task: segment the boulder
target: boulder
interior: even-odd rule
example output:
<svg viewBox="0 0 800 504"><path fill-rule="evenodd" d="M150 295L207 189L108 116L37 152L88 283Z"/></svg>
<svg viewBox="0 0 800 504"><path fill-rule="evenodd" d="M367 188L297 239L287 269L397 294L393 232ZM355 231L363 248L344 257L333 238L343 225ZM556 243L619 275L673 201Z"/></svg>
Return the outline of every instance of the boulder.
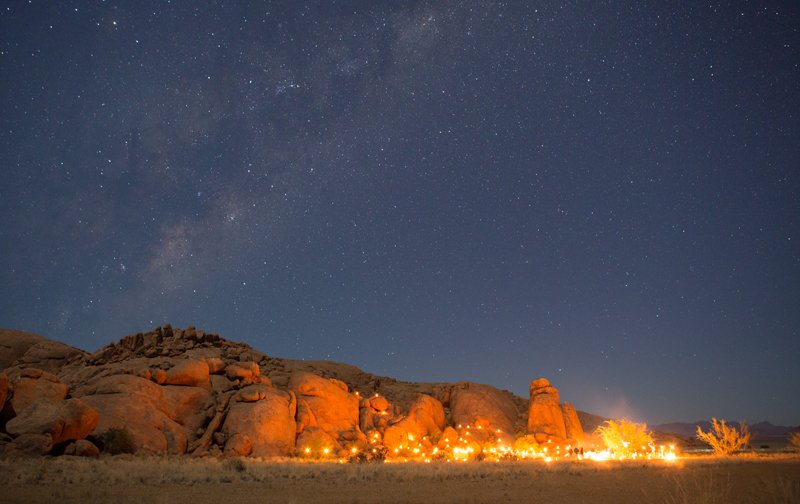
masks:
<svg viewBox="0 0 800 504"><path fill-rule="evenodd" d="M466 425L481 422L489 428L494 430L498 429L506 433L513 433L515 424L519 413L516 406L508 394L490 386L466 382L462 382L452 387L449 396L451 423L455 425Z"/></svg>
<svg viewBox="0 0 800 504"><path fill-rule="evenodd" d="M9 451L30 455L45 455L51 451L53 447L52 437L48 434L22 434L14 439L8 446Z"/></svg>
<svg viewBox="0 0 800 504"><path fill-rule="evenodd" d="M533 434L529 434L527 435L521 436L515 439L513 443L513 449L517 452L526 453L530 455L536 453L540 452L540 446Z"/></svg>
<svg viewBox="0 0 800 504"><path fill-rule="evenodd" d="M291 375L288 388L296 394L299 408L303 408L298 415L298 428L309 426L319 426L337 439L346 433L359 432L359 400L357 396L348 392L347 385L338 380L330 378L324 378L308 372L299 371Z"/></svg>
<svg viewBox="0 0 800 504"><path fill-rule="evenodd" d="M69 455L87 457L97 457L100 455L100 451L96 445L89 441L84 439L79 439L67 445L64 451L64 455Z"/></svg>
<svg viewBox="0 0 800 504"><path fill-rule="evenodd" d="M37 402L57 402L66 398L69 388L66 384L61 383L56 376L48 372L33 368L22 370L21 376L13 383L13 394L10 401L14 412L18 414L31 405Z"/></svg>
<svg viewBox="0 0 800 504"><path fill-rule="evenodd" d="M242 433L235 433L227 439L223 452L225 456L248 456L252 454L253 450L253 442L251 437Z"/></svg>
<svg viewBox="0 0 800 504"><path fill-rule="evenodd" d="M85 355L81 350L42 337L35 334L14 330L0 329L0 370L16 365L41 369L46 371L55 372L71 359Z"/></svg>
<svg viewBox="0 0 800 504"><path fill-rule="evenodd" d="M151 374L151 380L160 385L165 383L168 377L167 372L162 369L155 369Z"/></svg>
<svg viewBox="0 0 800 504"><path fill-rule="evenodd" d="M238 379L243 380L252 379L260 375L260 368L256 362L242 362L235 364L231 364L225 367L225 375L231 380L236 380Z"/></svg>
<svg viewBox="0 0 800 504"><path fill-rule="evenodd" d="M154 383L132 375L114 375L96 379L88 384L76 389L75 395L95 409L100 413L100 420L94 430L95 435L100 435L112 428L125 429L130 435L138 453L184 453L190 437L194 435L197 423L197 415L187 413L195 408L198 400L197 395L204 394L210 395L208 391L194 387L162 387ZM187 426L182 425L178 420L185 422Z"/></svg>
<svg viewBox="0 0 800 504"><path fill-rule="evenodd" d="M530 383L530 398L527 427L529 433L533 434L539 443L550 441L563 442L567 436L563 413L559 403L559 397L557 389L545 378L537 378Z"/></svg>
<svg viewBox="0 0 800 504"><path fill-rule="evenodd" d="M571 444L581 446L584 442L584 433L576 409L570 404L566 402L561 405L565 425L566 437Z"/></svg>
<svg viewBox="0 0 800 504"><path fill-rule="evenodd" d="M447 426L443 431L440 437L437 445L440 450L444 450L451 449L457 445L459 440L460 434L451 426Z"/></svg>
<svg viewBox="0 0 800 504"><path fill-rule="evenodd" d="M210 371L209 366L205 360L198 360L190 359L179 363L175 366L167 371L167 375L164 384L171 385L189 386L196 387L200 385L209 385L209 377Z"/></svg>
<svg viewBox="0 0 800 504"><path fill-rule="evenodd" d="M242 391L249 397L256 395L260 398L256 401L249 402L237 401L231 402L228 412L221 430L226 440L224 452L228 455L250 455L258 457L291 456L295 451L296 426L295 422L296 404L292 394L261 384L246 386Z"/></svg>
<svg viewBox="0 0 800 504"><path fill-rule="evenodd" d="M209 374L216 375L222 373L225 369L225 363L222 359L215 357L206 357L205 361L209 369Z"/></svg>
<svg viewBox="0 0 800 504"><path fill-rule="evenodd" d="M232 390L236 387L236 384L223 375L213 375L213 373L210 377L212 390L216 393L223 393Z"/></svg>
<svg viewBox="0 0 800 504"><path fill-rule="evenodd" d="M377 412L381 412L385 411L389 409L390 405L388 400L384 397L377 394L368 399L369 405L371 408Z"/></svg>
<svg viewBox="0 0 800 504"><path fill-rule="evenodd" d="M210 391L200 387L178 386L162 386L165 409L163 411L173 420L184 427L190 434L195 432L206 424L209 418L213 417L215 412L215 403L214 398Z"/></svg>
<svg viewBox="0 0 800 504"><path fill-rule="evenodd" d="M420 432L424 433L424 435L438 435L445 426L445 414L443 406L438 400L430 396L421 393L412 404L409 409L408 419L414 422L418 427Z"/></svg>
<svg viewBox="0 0 800 504"><path fill-rule="evenodd" d="M297 448L296 451L298 455L317 458L322 458L336 455L342 451L342 447L336 439L323 429L318 427L310 427L303 430L303 432L298 436L296 444Z"/></svg>
<svg viewBox="0 0 800 504"><path fill-rule="evenodd" d="M83 439L93 431L99 422L99 415L97 411L79 399L69 399L57 402L39 401L24 409L6 424L6 429L9 434L16 437L26 434L46 434L50 436L52 445L71 440Z"/></svg>
<svg viewBox="0 0 800 504"><path fill-rule="evenodd" d="M296 429L298 433L302 432L305 428L312 427L318 427L315 415L307 402L302 398L297 401L296 424Z"/></svg>
<svg viewBox="0 0 800 504"><path fill-rule="evenodd" d="M415 447L426 448L430 444L427 439L431 436L438 436L445 427L445 413L442 404L437 400L427 395L419 394L410 407L408 414L398 422L386 428L383 436L384 444L390 450Z"/></svg>
<svg viewBox="0 0 800 504"><path fill-rule="evenodd" d="M375 394L373 397L362 399L359 411L359 425L362 432L365 432L377 429L383 432L394 418L390 403L385 397Z"/></svg>

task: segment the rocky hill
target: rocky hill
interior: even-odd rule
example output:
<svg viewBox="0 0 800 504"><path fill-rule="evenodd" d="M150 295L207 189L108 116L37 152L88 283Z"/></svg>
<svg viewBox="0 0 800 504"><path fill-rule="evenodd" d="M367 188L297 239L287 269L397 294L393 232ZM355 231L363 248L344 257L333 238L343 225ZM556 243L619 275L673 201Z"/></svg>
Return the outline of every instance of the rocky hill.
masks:
<svg viewBox="0 0 800 504"><path fill-rule="evenodd" d="M0 330L0 452L11 454L69 454L96 455L102 451L117 452L229 455L262 457L329 454L342 456L376 446L389 453L446 452L457 438L477 454L487 446L518 443L580 446L585 428L593 429L602 418L576 411L569 403L559 403L558 391L543 377L532 381L530 398L521 398L508 391L476 383L416 383L370 374L348 364L326 361L300 361L271 357L252 348L191 327L181 330L167 325L126 337L91 354L27 332Z"/></svg>

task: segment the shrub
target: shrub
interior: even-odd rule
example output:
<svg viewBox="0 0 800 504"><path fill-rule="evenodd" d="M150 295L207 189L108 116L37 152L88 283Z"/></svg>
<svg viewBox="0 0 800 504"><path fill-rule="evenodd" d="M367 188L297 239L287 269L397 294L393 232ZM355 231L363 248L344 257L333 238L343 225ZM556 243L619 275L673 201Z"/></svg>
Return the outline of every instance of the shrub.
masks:
<svg viewBox="0 0 800 504"><path fill-rule="evenodd" d="M790 444L795 450L800 451L800 431L798 431L790 434L789 439Z"/></svg>
<svg viewBox="0 0 800 504"><path fill-rule="evenodd" d="M606 448L612 451L626 456L630 456L636 452L642 452L648 450L650 445L654 443L651 433L648 433L646 423L638 424L625 419L619 420L607 420L604 425L598 426L595 432L601 437Z"/></svg>
<svg viewBox="0 0 800 504"><path fill-rule="evenodd" d="M245 472L247 469L247 467L243 460L239 459L229 459L224 462L223 466L228 470L235 472Z"/></svg>
<svg viewBox="0 0 800 504"><path fill-rule="evenodd" d="M727 426L724 419L719 421L715 418L712 418L712 425L709 432L704 432L698 425L697 430L697 437L702 441L708 444L717 455L727 455L735 453L739 451L749 443L750 435L748 427L741 421L738 428Z"/></svg>
<svg viewBox="0 0 800 504"><path fill-rule="evenodd" d="M132 436L128 430L124 428L109 428L106 432L100 435L100 440L102 444L104 452L114 455L126 453L131 454L137 450Z"/></svg>
<svg viewBox="0 0 800 504"><path fill-rule="evenodd" d="M382 445L374 445L362 451L358 451L354 454L347 458L349 463L355 463L384 462L389 449Z"/></svg>

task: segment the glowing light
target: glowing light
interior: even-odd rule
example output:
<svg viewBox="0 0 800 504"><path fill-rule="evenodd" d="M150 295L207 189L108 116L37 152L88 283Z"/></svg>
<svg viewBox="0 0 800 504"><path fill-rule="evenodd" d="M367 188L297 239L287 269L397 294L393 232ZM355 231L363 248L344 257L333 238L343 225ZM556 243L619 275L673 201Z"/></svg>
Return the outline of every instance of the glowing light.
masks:
<svg viewBox="0 0 800 504"><path fill-rule="evenodd" d="M521 460L538 461L549 464L567 460L603 463L607 461L625 460L648 461L661 460L673 463L678 457L674 445L659 445L650 443L637 448L635 443L621 444L619 449L575 446L571 444L561 444L553 440L544 441L537 443L533 439L527 440L519 439L511 445L507 444L509 440L497 435L503 432L487 424L477 425L461 424L457 430L460 435L443 437L436 444L426 436L410 433L405 434L405 443L384 447L380 432L372 431L368 435L371 445L366 451L372 454L382 454L383 462L408 462L412 461L429 463L433 461L450 462L464 462L472 460L483 460L495 462ZM359 453L359 447L352 446L348 449L353 457ZM335 453L326 447L323 451L325 456ZM479 431L473 437L471 430L474 426ZM306 455L312 451L308 448L304 448ZM348 461L345 457L339 461Z"/></svg>

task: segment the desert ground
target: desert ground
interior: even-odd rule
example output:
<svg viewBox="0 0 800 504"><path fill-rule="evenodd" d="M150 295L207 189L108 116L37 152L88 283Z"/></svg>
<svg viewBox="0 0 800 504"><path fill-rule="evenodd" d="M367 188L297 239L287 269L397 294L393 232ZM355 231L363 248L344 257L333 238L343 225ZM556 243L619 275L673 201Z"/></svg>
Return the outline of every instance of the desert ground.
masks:
<svg viewBox="0 0 800 504"><path fill-rule="evenodd" d="M105 456L95 459L68 457L0 460L0 481L3 502L147 502L151 504L183 502L335 503L445 503L492 503L497 502L558 503L800 503L800 457L785 455L728 458L701 457L683 458L673 462L557 462L548 464L540 461L501 462L376 463L356 464L212 458Z"/></svg>

